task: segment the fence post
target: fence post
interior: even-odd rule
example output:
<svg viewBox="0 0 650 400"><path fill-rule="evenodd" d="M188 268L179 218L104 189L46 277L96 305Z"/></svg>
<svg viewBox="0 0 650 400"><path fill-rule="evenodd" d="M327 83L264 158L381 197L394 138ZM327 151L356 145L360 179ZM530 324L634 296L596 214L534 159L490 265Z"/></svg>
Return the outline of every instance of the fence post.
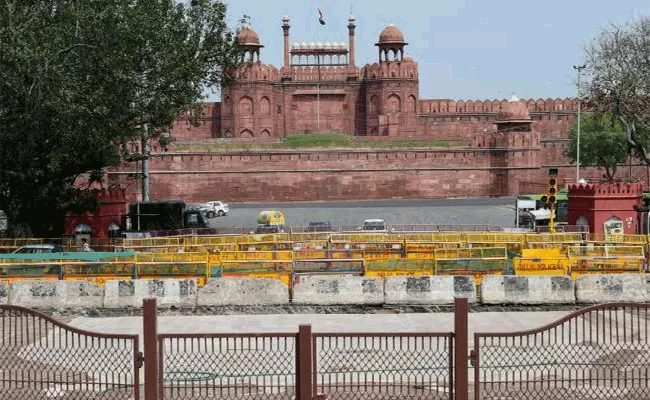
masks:
<svg viewBox="0 0 650 400"><path fill-rule="evenodd" d="M299 325L299 329L296 344L296 400L311 400L313 395L312 378L312 371L313 365L312 354L312 338L311 325Z"/></svg>
<svg viewBox="0 0 650 400"><path fill-rule="evenodd" d="M144 386L145 400L158 400L159 392L158 350L157 317L157 304L155 298L148 298L143 300L143 331L144 353Z"/></svg>
<svg viewBox="0 0 650 400"><path fill-rule="evenodd" d="M454 298L454 320L455 344L454 348L455 370L455 388L456 400L468 400L469 390L468 373L469 375L468 356L469 343L468 338L468 298Z"/></svg>

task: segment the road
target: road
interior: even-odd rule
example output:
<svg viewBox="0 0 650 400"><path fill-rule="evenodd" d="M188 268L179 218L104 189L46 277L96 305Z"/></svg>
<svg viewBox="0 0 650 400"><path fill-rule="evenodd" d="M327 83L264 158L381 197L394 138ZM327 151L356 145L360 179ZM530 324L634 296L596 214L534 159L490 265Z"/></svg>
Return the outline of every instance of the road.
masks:
<svg viewBox="0 0 650 400"><path fill-rule="evenodd" d="M311 221L329 221L333 226L348 225L361 225L365 219L382 218L389 224L422 224L463 225L478 224L508 226L514 225L514 198L483 198L481 199L456 199L410 200L363 201L295 203L245 204L230 204L230 214L224 217L218 217L210 220L211 227L220 228L247 227L255 226L257 216L261 210L280 210L284 212L287 226L306 226Z"/></svg>

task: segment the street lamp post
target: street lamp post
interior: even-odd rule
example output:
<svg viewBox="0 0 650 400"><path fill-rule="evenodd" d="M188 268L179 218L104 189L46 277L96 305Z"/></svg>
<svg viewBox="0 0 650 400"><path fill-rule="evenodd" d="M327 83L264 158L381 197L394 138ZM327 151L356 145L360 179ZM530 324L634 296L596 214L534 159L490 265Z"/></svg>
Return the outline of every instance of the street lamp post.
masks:
<svg viewBox="0 0 650 400"><path fill-rule="evenodd" d="M576 183L579 183L580 175L579 169L580 167L580 148L581 114L581 103L580 86L581 74L582 70L586 68L585 64L581 65L574 65L573 68L577 71L578 75L577 82L578 104L578 112L577 119L578 117L577 134L577 144L576 148L577 152L576 161Z"/></svg>

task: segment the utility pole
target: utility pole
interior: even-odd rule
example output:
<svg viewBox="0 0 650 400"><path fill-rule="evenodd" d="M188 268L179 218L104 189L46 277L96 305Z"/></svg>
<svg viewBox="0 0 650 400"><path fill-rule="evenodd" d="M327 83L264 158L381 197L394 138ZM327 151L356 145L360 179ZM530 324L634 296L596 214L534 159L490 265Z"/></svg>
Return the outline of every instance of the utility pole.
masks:
<svg viewBox="0 0 650 400"><path fill-rule="evenodd" d="M142 127L143 131L141 139L142 165L142 191L143 197L142 201L147 202L150 200L150 194L149 187L150 189L149 174L149 147L148 126L146 122L143 122Z"/></svg>
<svg viewBox="0 0 650 400"><path fill-rule="evenodd" d="M579 183L580 175L579 169L580 167L580 145L581 123L581 95L580 91L581 87L580 83L582 70L586 68L585 64L576 66L575 64L573 67L577 72L578 74L577 81L578 107L578 113L577 138L577 142L576 171L576 183Z"/></svg>

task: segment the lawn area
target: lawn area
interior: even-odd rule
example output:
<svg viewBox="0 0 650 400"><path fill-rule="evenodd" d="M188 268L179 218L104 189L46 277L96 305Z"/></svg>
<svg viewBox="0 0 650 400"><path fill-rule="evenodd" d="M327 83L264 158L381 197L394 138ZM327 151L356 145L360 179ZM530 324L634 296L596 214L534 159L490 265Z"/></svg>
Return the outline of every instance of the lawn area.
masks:
<svg viewBox="0 0 650 400"><path fill-rule="evenodd" d="M259 150L288 149L351 148L394 149L392 148L449 148L468 147L469 143L461 141L432 139L426 140L395 140L385 141L363 140L347 134L332 133L330 134L298 134L290 135L278 143L228 143L198 144L179 144L175 146L175 151L182 152L203 152L231 150Z"/></svg>

